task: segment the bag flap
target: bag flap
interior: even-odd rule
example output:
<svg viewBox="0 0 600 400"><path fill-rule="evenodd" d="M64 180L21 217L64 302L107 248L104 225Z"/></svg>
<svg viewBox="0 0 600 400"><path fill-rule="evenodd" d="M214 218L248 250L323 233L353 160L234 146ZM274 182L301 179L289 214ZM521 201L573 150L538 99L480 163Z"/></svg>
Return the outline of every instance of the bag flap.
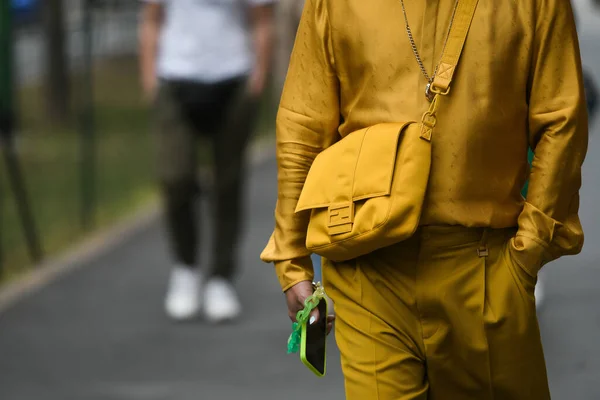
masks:
<svg viewBox="0 0 600 400"><path fill-rule="evenodd" d="M371 126L351 133L336 143L317 155L309 171L295 211L297 212L309 209L324 208L337 203L346 203L374 197L389 195L390 193L400 135L411 122L404 123L384 123Z"/></svg>

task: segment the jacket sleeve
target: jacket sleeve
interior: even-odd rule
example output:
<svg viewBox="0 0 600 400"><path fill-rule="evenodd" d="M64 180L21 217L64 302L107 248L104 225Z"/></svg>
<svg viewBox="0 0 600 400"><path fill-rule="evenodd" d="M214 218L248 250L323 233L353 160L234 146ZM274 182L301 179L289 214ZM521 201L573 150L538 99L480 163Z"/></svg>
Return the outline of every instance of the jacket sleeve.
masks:
<svg viewBox="0 0 600 400"><path fill-rule="evenodd" d="M301 281L313 279L313 269L310 254L306 248L306 234L310 211L295 213L296 204L310 168L316 156L339 138L338 129L340 123L339 108L339 83L335 70L330 24L325 0L306 0L299 26L276 119L276 148L278 168L278 198L275 211L275 229L266 247L261 254L261 259L266 262L273 262L281 286L284 291Z"/></svg>
<svg viewBox="0 0 600 400"><path fill-rule="evenodd" d="M580 253L583 245L583 230L578 216L579 204L579 191L581 184L581 169L587 149L588 137L588 122L578 39L570 0L538 0L529 85L529 141L534 153L528 191L524 208L518 219L518 231L511 243L515 260L534 277L544 264L561 256Z"/></svg>

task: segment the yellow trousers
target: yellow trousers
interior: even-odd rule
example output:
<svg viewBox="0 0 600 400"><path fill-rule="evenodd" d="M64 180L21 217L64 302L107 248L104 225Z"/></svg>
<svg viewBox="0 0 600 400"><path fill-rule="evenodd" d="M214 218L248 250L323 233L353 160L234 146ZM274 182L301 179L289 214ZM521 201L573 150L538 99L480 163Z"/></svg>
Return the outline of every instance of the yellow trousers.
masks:
<svg viewBox="0 0 600 400"><path fill-rule="evenodd" d="M336 340L340 350L347 400L353 400L426 400L537 400L550 399L546 371L533 294L536 280L513 261L508 240L516 231L512 229L496 230L471 229L458 227L424 227L409 240L348 262L336 263L324 260L323 277L326 290L334 303L336 315Z"/></svg>

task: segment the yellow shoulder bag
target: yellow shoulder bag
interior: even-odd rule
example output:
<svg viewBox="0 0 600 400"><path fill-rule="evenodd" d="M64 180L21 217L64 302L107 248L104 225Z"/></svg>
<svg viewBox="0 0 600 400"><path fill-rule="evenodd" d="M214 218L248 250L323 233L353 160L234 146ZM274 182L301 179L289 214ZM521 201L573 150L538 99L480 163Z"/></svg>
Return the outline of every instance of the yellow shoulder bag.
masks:
<svg viewBox="0 0 600 400"><path fill-rule="evenodd" d="M349 260L404 240L412 236L418 227L428 183L431 163L431 140L436 121L436 114L439 95L449 95L450 84L464 45L477 4L477 0L458 0L455 17L439 67L439 71L431 86L427 88L434 96L429 109L423 116L420 122L415 121L377 124L351 133L318 155L310 169L297 205L296 212L311 210L306 242L307 249L330 260L337 261Z"/></svg>

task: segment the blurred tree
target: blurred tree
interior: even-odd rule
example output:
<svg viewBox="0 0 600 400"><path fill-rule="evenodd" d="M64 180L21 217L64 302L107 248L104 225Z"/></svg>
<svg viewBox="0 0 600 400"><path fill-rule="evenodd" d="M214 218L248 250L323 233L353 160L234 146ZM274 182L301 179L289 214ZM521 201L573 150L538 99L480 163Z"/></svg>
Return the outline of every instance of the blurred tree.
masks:
<svg viewBox="0 0 600 400"><path fill-rule="evenodd" d="M69 117L70 82L69 80L68 61L66 49L66 42L63 0L44 0L42 3L43 27L46 53L45 94L46 108L49 118L53 123L62 124L66 123Z"/></svg>

